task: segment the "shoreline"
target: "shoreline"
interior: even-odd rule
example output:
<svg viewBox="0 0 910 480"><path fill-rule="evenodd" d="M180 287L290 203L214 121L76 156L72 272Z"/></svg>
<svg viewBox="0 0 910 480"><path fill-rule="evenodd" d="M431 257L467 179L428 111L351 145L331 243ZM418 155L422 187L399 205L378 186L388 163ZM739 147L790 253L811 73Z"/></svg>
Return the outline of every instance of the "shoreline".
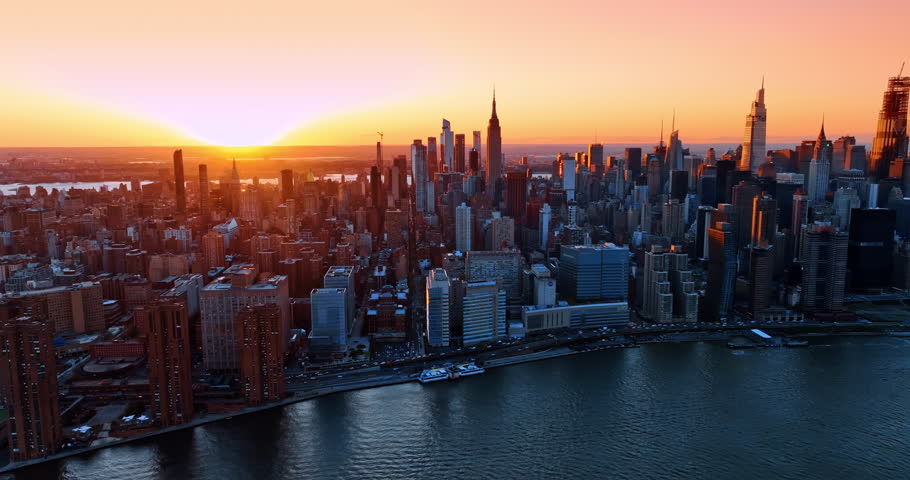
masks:
<svg viewBox="0 0 910 480"><path fill-rule="evenodd" d="M0 468L0 474L6 474L42 464L125 444L225 420L235 417L283 407L297 403L340 393L417 382L417 378L403 378L378 380L373 383L358 382L314 389L314 391L295 395L281 401L255 407L248 407L234 412L222 414L211 414L185 424L158 429L154 431L114 440L102 444L60 452L47 457L20 462L6 464ZM612 349L630 348L620 346L584 351L574 350L561 344L545 351L522 354L488 360L482 365L485 369L505 367L520 364ZM863 331L857 332L847 331L815 332L798 333L793 336L816 338L835 336L892 337L898 338L909 335L895 335L891 332L883 331ZM702 332L691 332L692 338L658 340L641 342L636 345L653 345L673 343L720 342L725 340L717 338L698 338L697 334ZM595 342L597 338L592 338L591 343Z"/></svg>

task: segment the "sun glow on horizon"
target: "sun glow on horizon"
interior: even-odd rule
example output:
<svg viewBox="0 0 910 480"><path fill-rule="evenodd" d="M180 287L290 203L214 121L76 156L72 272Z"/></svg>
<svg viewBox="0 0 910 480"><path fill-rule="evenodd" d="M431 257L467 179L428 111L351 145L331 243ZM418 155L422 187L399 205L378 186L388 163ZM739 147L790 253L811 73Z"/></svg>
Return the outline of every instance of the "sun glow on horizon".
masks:
<svg viewBox="0 0 910 480"><path fill-rule="evenodd" d="M449 118L458 134L486 128L492 84L498 85L504 143L561 143L593 140L595 129L602 140L657 137L661 119L668 121L675 106L683 142L741 138L746 114L763 74L767 80L768 139L813 138L824 110L830 135L872 136L887 77L895 74L903 56L904 19L910 16L910 3L893 0L861 8L844 0L829 0L823 16L800 2L773 0L748 11L714 0L685 4L661 0L656 4L567 2L529 6L515 0L491 3L467 0L462 10L475 13L467 23L438 22L435 14L405 1L303 4L288 2L233 5L207 0L189 3L164 0L141 12L132 5L105 0L55 6L54 13L23 1L5 7L6 26L0 31L0 60L7 71L0 81L0 146L108 146L196 144L235 146L264 145L367 145L376 141L375 131L384 130L386 143L404 145L439 133L440 118ZM765 35L729 35L717 26L735 24L743 31L764 31ZM851 35L829 35L831 24L849 22ZM844 59L862 59L862 66L844 73ZM552 25L573 25L552 36Z"/></svg>

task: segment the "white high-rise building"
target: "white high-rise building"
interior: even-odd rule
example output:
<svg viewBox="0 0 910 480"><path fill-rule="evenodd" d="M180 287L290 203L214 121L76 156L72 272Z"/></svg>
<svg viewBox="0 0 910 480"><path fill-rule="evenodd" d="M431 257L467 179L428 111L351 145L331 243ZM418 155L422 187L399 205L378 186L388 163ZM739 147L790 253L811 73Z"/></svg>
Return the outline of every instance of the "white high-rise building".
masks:
<svg viewBox="0 0 910 480"><path fill-rule="evenodd" d="M443 158L447 171L452 172L454 171L454 154L455 150L454 139L454 135L449 121L443 118L442 123L442 131L440 135L440 143L442 148Z"/></svg>
<svg viewBox="0 0 910 480"><path fill-rule="evenodd" d="M354 266L330 266L324 276L324 288L336 288L345 289L346 297L346 311L347 327L349 331L351 328L354 316L356 292L355 289Z"/></svg>
<svg viewBox="0 0 910 480"><path fill-rule="evenodd" d="M469 207L463 202L460 206L456 207L455 214L455 226L456 250L466 253L471 250L472 229L471 228L471 207Z"/></svg>
<svg viewBox="0 0 910 480"><path fill-rule="evenodd" d="M540 237L540 249L546 251L548 242L550 221L552 216L550 205L545 203L540 210L539 215L539 219L540 227L539 225Z"/></svg>
<svg viewBox="0 0 910 480"><path fill-rule="evenodd" d="M441 268L435 268L426 279L426 332L428 344L432 346L449 346L450 340L450 307L451 285L446 271Z"/></svg>
<svg viewBox="0 0 910 480"><path fill-rule="evenodd" d="M556 283L555 279L551 277L551 272L545 265L539 264L535 264L531 266L531 272L533 276L533 301L535 306L542 307L546 307L556 305Z"/></svg>
<svg viewBox="0 0 910 480"><path fill-rule="evenodd" d="M464 345L493 341L506 335L506 292L499 288L499 282L495 281L468 283L465 288L465 295L463 301L463 341Z"/></svg>
<svg viewBox="0 0 910 480"><path fill-rule="evenodd" d="M765 158L767 154L766 137L766 124L767 114L764 99L764 87L762 81L762 86L758 91L750 113L747 117L743 145L742 155L738 167L741 170L749 170L754 173L756 173L760 165L764 163Z"/></svg>
<svg viewBox="0 0 910 480"><path fill-rule="evenodd" d="M312 323L310 335L310 345L317 350L336 352L344 352L347 347L347 324L346 305L347 293L345 288L319 288L311 290L311 315Z"/></svg>

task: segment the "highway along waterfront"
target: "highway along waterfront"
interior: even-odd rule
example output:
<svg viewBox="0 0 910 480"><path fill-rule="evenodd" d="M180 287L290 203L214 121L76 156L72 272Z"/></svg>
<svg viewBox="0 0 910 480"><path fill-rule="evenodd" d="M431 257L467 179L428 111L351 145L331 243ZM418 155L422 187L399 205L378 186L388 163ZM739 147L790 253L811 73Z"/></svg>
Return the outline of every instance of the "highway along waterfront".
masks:
<svg viewBox="0 0 910 480"><path fill-rule="evenodd" d="M892 336L810 337L808 348L728 348L724 341L651 344L636 348L616 348L487 370L482 374L425 384L415 382L336 394L38 465L9 474L6 478L126 479L369 478L581 478L697 477L702 478L897 478L910 469L910 460L900 453L910 445L910 418L903 413L910 400L910 338Z"/></svg>

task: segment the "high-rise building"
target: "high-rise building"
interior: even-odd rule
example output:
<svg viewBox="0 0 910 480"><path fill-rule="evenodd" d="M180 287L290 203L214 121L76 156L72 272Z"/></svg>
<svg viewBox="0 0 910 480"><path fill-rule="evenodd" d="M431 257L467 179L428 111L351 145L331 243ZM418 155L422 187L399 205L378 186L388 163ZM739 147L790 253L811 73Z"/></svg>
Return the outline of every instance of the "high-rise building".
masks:
<svg viewBox="0 0 910 480"><path fill-rule="evenodd" d="M177 209L177 215L185 215L186 211L185 179L184 174L184 170L182 149L174 150L173 159L175 179L175 186Z"/></svg>
<svg viewBox="0 0 910 480"><path fill-rule="evenodd" d="M750 250L750 306L754 317L770 308L772 294L771 289L774 266L774 256L775 254L773 245L764 245L762 246L753 246Z"/></svg>
<svg viewBox="0 0 910 480"><path fill-rule="evenodd" d="M140 330L146 332L150 395L149 404L153 420L162 427L166 427L191 422L193 415L193 393L190 333L191 328L186 304L175 302L161 302L138 307L137 321L141 323Z"/></svg>
<svg viewBox="0 0 910 480"><path fill-rule="evenodd" d="M513 250L485 251L471 251L467 253L465 264L465 274L467 282L499 281L501 288L507 292L507 299L510 305L518 304L521 300L521 284L520 277L522 256L519 251Z"/></svg>
<svg viewBox="0 0 910 480"><path fill-rule="evenodd" d="M204 365L207 370L217 372L236 372L239 368L237 328L236 330L237 315L242 307L249 305L275 303L282 309L282 343L286 343L290 322L289 297L287 276L275 275L268 278L259 278L259 270L252 264L235 264L225 270L221 276L203 288L200 297L200 309L203 343L203 353Z"/></svg>
<svg viewBox="0 0 910 480"><path fill-rule="evenodd" d="M688 266L688 255L673 250L665 251L661 246L653 245L650 252L645 252L642 305L643 303L642 316L656 322L669 323L676 317L684 321L693 321L697 318L698 308L698 295L695 291L692 273Z"/></svg>
<svg viewBox="0 0 910 480"><path fill-rule="evenodd" d="M814 223L807 226L803 231L803 239L801 243L800 260L802 267L802 308L807 311L840 311L844 304L848 250L848 237L847 233L837 231L833 226Z"/></svg>
<svg viewBox="0 0 910 480"><path fill-rule="evenodd" d="M429 137L427 140L426 160L427 178L431 183L436 179L436 175L439 171L439 159L437 153L437 141L435 137Z"/></svg>
<svg viewBox="0 0 910 480"><path fill-rule="evenodd" d="M15 319L0 327L0 401L6 407L8 440L11 460L15 462L46 457L57 452L61 446L62 436L58 392L55 349L53 343L53 327L35 317L24 316Z"/></svg>
<svg viewBox="0 0 910 480"><path fill-rule="evenodd" d="M346 304L347 300L347 293L345 288L319 288L311 290L311 313L312 327L309 338L311 351L321 354L337 355L343 353L347 348L348 317Z"/></svg>
<svg viewBox="0 0 910 480"><path fill-rule="evenodd" d="M202 244L203 256L209 269L226 266L225 251L225 241L224 236L215 231L211 231L202 236Z"/></svg>
<svg viewBox="0 0 910 480"><path fill-rule="evenodd" d="M199 209L202 214L207 217L209 214L209 183L207 169L207 165L203 164L198 165L199 183Z"/></svg>
<svg viewBox="0 0 910 480"><path fill-rule="evenodd" d="M707 229L708 267L705 297L705 314L708 319L719 320L727 317L732 310L735 290L737 267L736 233L732 224L725 222L718 222Z"/></svg>
<svg viewBox="0 0 910 480"><path fill-rule="evenodd" d="M411 147L411 157L412 181L414 190L415 208L418 213L422 213L426 211L427 205L427 184L429 180L427 169L428 164L427 159L427 148L422 143L420 139L415 139Z"/></svg>
<svg viewBox="0 0 910 480"><path fill-rule="evenodd" d="M852 136L841 136L832 143L832 158L831 173L835 175L838 174L846 168L847 162L847 154L850 147L856 144L856 139Z"/></svg>
<svg viewBox="0 0 910 480"><path fill-rule="evenodd" d="M601 143L593 143L588 145L588 168L592 171L597 171L598 167L602 170L605 168L604 145Z"/></svg>
<svg viewBox="0 0 910 480"><path fill-rule="evenodd" d="M630 172L629 182L633 182L641 175L642 159L642 153L641 148L636 147L634 148L626 148L625 153L626 165Z"/></svg>
<svg viewBox="0 0 910 480"><path fill-rule="evenodd" d="M600 245L588 246L571 246L563 245L560 252L559 285L562 296L575 301L595 301L608 300L618 302L627 301L630 266L628 248L615 246L612 242Z"/></svg>
<svg viewBox="0 0 910 480"><path fill-rule="evenodd" d="M523 216L527 200L527 196L528 182L530 178L530 171L526 166L515 171L511 171L506 174L506 210L505 214L515 219L519 224L523 224Z"/></svg>
<svg viewBox="0 0 910 480"><path fill-rule="evenodd" d="M242 308L238 316L238 334L240 353L240 386L247 403L254 406L283 399L284 392L284 346L282 339L281 309L276 304L259 304Z"/></svg>
<svg viewBox="0 0 910 480"><path fill-rule="evenodd" d="M346 299L346 318L348 323L346 327L348 331L350 331L355 312L355 306L356 292L355 285L356 283L354 266L330 266L323 277L323 288L338 288L345 289Z"/></svg>
<svg viewBox="0 0 910 480"><path fill-rule="evenodd" d="M456 207L455 216L455 228L456 250L463 252L467 252L471 250L472 240L472 222L471 207L462 202L460 206Z"/></svg>
<svg viewBox="0 0 910 480"><path fill-rule="evenodd" d="M732 188L732 197L735 214L734 224L736 225L737 235L737 243L738 247L743 247L749 244L751 237L751 231L754 203L754 198L760 195L762 189L753 182L742 181Z"/></svg>
<svg viewBox="0 0 910 480"><path fill-rule="evenodd" d="M236 159L234 159L232 163L232 169L228 192L229 191L227 207L234 216L239 214L241 186L239 175L237 168Z"/></svg>
<svg viewBox="0 0 910 480"><path fill-rule="evenodd" d="M486 183L487 192L490 198L494 198L496 185L498 180L502 174L502 146L501 129L496 110L496 101L494 92L492 104L492 114L488 124L487 135Z"/></svg>
<svg viewBox="0 0 910 480"><path fill-rule="evenodd" d="M845 169L853 170L857 170L862 172L866 172L866 152L865 145L848 145L847 148L845 163Z"/></svg>
<svg viewBox="0 0 910 480"><path fill-rule="evenodd" d="M906 158L908 151L908 102L910 102L910 77L897 76L889 78L887 88L884 94L882 108L880 112L876 133L873 141L867 175L877 180L887 178L891 164L896 158Z"/></svg>
<svg viewBox="0 0 910 480"><path fill-rule="evenodd" d="M893 270L892 255L895 247L894 236L897 216L895 210L876 208L870 209L853 209L850 216L849 241L847 263L850 273L850 286L851 290L862 292L867 291L875 292L890 287L890 277Z"/></svg>
<svg viewBox="0 0 910 480"><path fill-rule="evenodd" d="M832 152L833 148L831 142L826 139L824 128L824 122L822 122L822 126L813 151L813 157L809 167L808 184L808 195L811 202L816 202L824 199L828 190L830 177Z"/></svg>
<svg viewBox="0 0 910 480"><path fill-rule="evenodd" d="M466 155L465 134L456 134L454 141L454 169L453 171L461 173L466 172Z"/></svg>
<svg viewBox="0 0 910 480"><path fill-rule="evenodd" d="M546 252L548 247L548 242L550 230L549 231L552 214L550 205L545 203L541 208L539 214L540 249Z"/></svg>
<svg viewBox="0 0 910 480"><path fill-rule="evenodd" d="M463 345L469 345L492 341L505 337L506 333L506 292L500 289L498 282L494 281L466 283L465 292L462 303Z"/></svg>
<svg viewBox="0 0 910 480"><path fill-rule="evenodd" d="M833 206L837 217L837 228L842 231L848 231L849 227L852 210L861 208L861 201L858 193L855 189L847 187L839 187L834 194Z"/></svg>
<svg viewBox="0 0 910 480"><path fill-rule="evenodd" d="M751 227L750 244L755 247L762 247L771 245L777 231L777 219L778 213L776 200L770 195L765 192L763 192L753 198L753 204L751 222Z"/></svg>
<svg viewBox="0 0 910 480"><path fill-rule="evenodd" d="M681 241L685 231L685 221L683 205L677 199L673 199L662 205L661 232L664 236L669 237L671 243L677 243Z"/></svg>
<svg viewBox="0 0 910 480"><path fill-rule="evenodd" d="M289 169L285 169L280 172L281 176L280 179L281 183L280 187L281 191L281 198L283 202L289 199L293 199L295 196L294 177L293 170Z"/></svg>
<svg viewBox="0 0 910 480"><path fill-rule="evenodd" d="M799 242L802 237L802 226L808 222L808 218L809 198L801 188L798 188L793 196L792 205L791 223L790 227L794 238L794 251L796 256L798 256L799 248Z"/></svg>
<svg viewBox="0 0 910 480"><path fill-rule="evenodd" d="M426 332L428 344L432 346L450 346L450 306L451 284L446 271L440 267L432 270L426 280Z"/></svg>
<svg viewBox="0 0 910 480"><path fill-rule="evenodd" d="M742 155L738 164L738 170L748 170L754 173L757 172L759 166L764 163L767 154L766 139L766 127L767 113L764 100L764 86L762 81L762 85L756 95L756 99L752 102L751 113L747 115Z"/></svg>
<svg viewBox="0 0 910 480"><path fill-rule="evenodd" d="M443 118L442 123L442 131L440 135L440 144L442 151L442 162L445 166L446 172L453 172L454 170L455 153L454 134L451 129L451 125L449 121Z"/></svg>

